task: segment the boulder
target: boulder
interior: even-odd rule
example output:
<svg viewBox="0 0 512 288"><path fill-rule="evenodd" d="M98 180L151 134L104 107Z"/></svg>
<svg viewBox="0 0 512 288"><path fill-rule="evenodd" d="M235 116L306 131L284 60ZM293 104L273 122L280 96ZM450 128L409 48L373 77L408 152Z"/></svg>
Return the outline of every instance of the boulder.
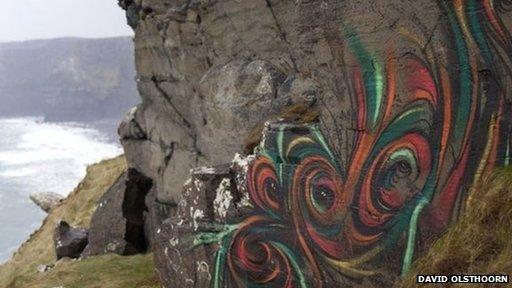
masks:
<svg viewBox="0 0 512 288"><path fill-rule="evenodd" d="M210 166L228 162L236 152L241 152L242 142L258 124L262 124L266 119L278 113L290 103L279 97L278 90L286 77L278 68L266 61L260 60L252 61L236 60L223 65L215 66L208 70L199 83L199 93L203 99L204 123L198 130L197 144L210 161Z"/></svg>
<svg viewBox="0 0 512 288"><path fill-rule="evenodd" d="M71 227L67 222L60 220L57 225L54 232L54 244L58 260L64 257L78 258L86 246L88 241L87 239L88 233L86 229L81 228L77 228Z"/></svg>
<svg viewBox="0 0 512 288"><path fill-rule="evenodd" d="M40 207L43 211L48 212L60 203L64 198L62 195L52 192L37 192L39 193L34 193L29 196L29 197L36 205Z"/></svg>
<svg viewBox="0 0 512 288"><path fill-rule="evenodd" d="M145 198L152 185L152 181L134 169L128 169L104 195L100 200L97 208L92 217L89 232L88 244L82 255L84 257L108 253L114 253L122 255L130 255L145 252L148 247L148 242L145 236L144 229L144 212L147 210L145 204Z"/></svg>

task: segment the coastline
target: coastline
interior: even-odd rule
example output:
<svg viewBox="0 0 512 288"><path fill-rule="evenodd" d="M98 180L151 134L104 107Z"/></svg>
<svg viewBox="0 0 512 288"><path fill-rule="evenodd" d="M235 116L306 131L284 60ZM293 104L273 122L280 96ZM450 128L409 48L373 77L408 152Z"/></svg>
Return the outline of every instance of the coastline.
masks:
<svg viewBox="0 0 512 288"><path fill-rule="evenodd" d="M0 205L0 213L2 217L0 221L0 232L5 235L0 243L0 263L8 260L10 256L29 235L40 226L46 214L29 199L30 194L38 192L54 192L66 197L83 178L86 173L86 167L96 162L122 154L122 149L111 133L113 125L100 125L93 123L61 122L47 122L41 117L18 117L0 118L0 126L3 126L0 144L0 197L2 201Z"/></svg>

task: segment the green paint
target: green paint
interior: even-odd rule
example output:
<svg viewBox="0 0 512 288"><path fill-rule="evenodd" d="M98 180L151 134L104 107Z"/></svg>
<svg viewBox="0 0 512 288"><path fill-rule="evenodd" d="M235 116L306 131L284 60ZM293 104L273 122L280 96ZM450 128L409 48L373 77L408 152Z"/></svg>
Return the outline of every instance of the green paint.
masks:
<svg viewBox="0 0 512 288"><path fill-rule="evenodd" d="M419 133L423 133L425 136L429 136L432 131L432 128L429 122L431 118L431 113L427 106L421 104L412 107L394 120L386 127L377 141L373 150L372 151L372 156L380 152L380 150L393 141L412 131Z"/></svg>
<svg viewBox="0 0 512 288"><path fill-rule="evenodd" d="M477 7L476 0L469 0L467 4L468 4L467 9L468 10L467 15L468 15L473 37L474 37L487 64L488 65L492 65L493 61L492 60L492 56L490 48L485 37L485 34L483 30L477 15L482 7Z"/></svg>
<svg viewBox="0 0 512 288"><path fill-rule="evenodd" d="M308 287L306 279L303 273L302 272L302 267L298 264L297 259L293 252L286 246L280 243L273 241L269 242L279 249L286 255L298 277L299 283L301 288L306 288Z"/></svg>
<svg viewBox="0 0 512 288"><path fill-rule="evenodd" d="M312 130L313 134L317 140L322 146L325 151L327 151L328 154L332 162L337 162L332 152L329 148L325 139L323 136L323 135L319 130L319 129L316 125L311 127L311 132Z"/></svg>
<svg viewBox="0 0 512 288"><path fill-rule="evenodd" d="M453 106L456 110L456 116L453 128L453 137L452 142L455 147L454 151L462 151L461 146L467 127L471 108L472 96L472 78L467 46L457 19L454 13L453 9L449 9L446 7L447 3L440 1L447 11L447 14L452 32L455 40L459 64L458 69L460 77L460 95L458 105Z"/></svg>
<svg viewBox="0 0 512 288"><path fill-rule="evenodd" d="M510 156L510 139L507 139L506 152L505 158L504 161L504 166L509 166Z"/></svg>
<svg viewBox="0 0 512 288"><path fill-rule="evenodd" d="M364 47L357 35L352 29L345 27L344 31L346 37L349 41L349 45L351 49L355 54L362 68L366 98L366 108L371 125L372 130L375 129L380 113L383 95L384 85L383 68L374 55L370 54Z"/></svg>
<svg viewBox="0 0 512 288"><path fill-rule="evenodd" d="M213 287L216 288L220 288L221 286L222 280L221 273L220 269L225 267L225 262L227 253L226 252L226 246L229 247L226 243L223 243L220 247L216 254L215 266L213 278L214 282L213 283Z"/></svg>
<svg viewBox="0 0 512 288"><path fill-rule="evenodd" d="M420 213L424 207L428 204L428 200L422 197L418 204L415 208L411 217L409 229L408 234L407 245L403 262L402 271L402 275L404 275L410 270L414 253L415 240L417 231L417 224Z"/></svg>
<svg viewBox="0 0 512 288"><path fill-rule="evenodd" d="M390 160L394 161L398 159L403 158L408 160L412 163L416 162L416 159L413 153L410 149L406 148L404 148L396 151L389 156Z"/></svg>
<svg viewBox="0 0 512 288"><path fill-rule="evenodd" d="M222 230L217 232L204 232L194 235L193 242L193 247L197 247L197 246L209 244L222 241L225 237L229 235L234 231L238 229L240 225L238 224L222 224L224 225L218 224L222 226L223 226Z"/></svg>
<svg viewBox="0 0 512 288"><path fill-rule="evenodd" d="M285 161L283 150L284 140L284 127L280 126L277 135L277 143L279 156L281 160L277 167L278 171L279 179L281 185L283 185L282 178L283 180L283 169L282 165Z"/></svg>
<svg viewBox="0 0 512 288"><path fill-rule="evenodd" d="M377 111L374 113L373 121L375 125L376 124L378 119L378 114L380 111L382 102L384 86L383 71L382 65L375 59L373 59L373 64L375 68L375 86L376 91L375 108L373 108Z"/></svg>

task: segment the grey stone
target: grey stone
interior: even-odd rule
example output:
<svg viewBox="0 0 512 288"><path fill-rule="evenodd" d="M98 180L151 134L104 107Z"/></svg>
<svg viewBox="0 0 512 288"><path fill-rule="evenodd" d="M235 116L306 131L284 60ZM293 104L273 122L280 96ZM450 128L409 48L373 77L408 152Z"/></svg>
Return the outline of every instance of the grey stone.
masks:
<svg viewBox="0 0 512 288"><path fill-rule="evenodd" d="M221 223L228 218L240 216L246 212L247 196L244 190L238 190L239 185L246 180L238 177L238 172L245 172L252 158L243 158L237 155L233 163L208 167L199 167L191 171L190 178L183 187L183 197L176 207L172 208L161 206L154 207L160 219L164 219L154 232L155 238L155 244L154 251L161 251L154 254L156 267L160 267L160 279L165 287L208 287L212 276L212 265L214 258L214 245L199 246L195 249L190 249L194 244L193 236L201 232L215 231L220 228L211 223Z"/></svg>
<svg viewBox="0 0 512 288"><path fill-rule="evenodd" d="M114 253L122 255L129 255L146 252L148 248L148 242L144 230L144 213L147 209L145 203L145 198L152 185L152 180L133 169L128 169L102 197L99 201L98 206L92 217L88 237L88 244L82 254L83 257L109 253Z"/></svg>
<svg viewBox="0 0 512 288"><path fill-rule="evenodd" d="M57 193L51 192L40 192L38 193L34 193L29 196L29 197L36 205L40 207L43 211L48 212L59 204L64 198L63 196Z"/></svg>
<svg viewBox="0 0 512 288"><path fill-rule="evenodd" d="M37 266L36 270L40 273L44 273L54 268L56 266L52 264L41 264Z"/></svg>
<svg viewBox="0 0 512 288"><path fill-rule="evenodd" d="M252 129L269 117L279 113L282 108L289 104L278 98L278 89L285 79L285 75L269 62L260 60L250 62L242 60L236 60L223 65L209 69L199 82L199 91L202 102L204 124L198 128L197 145L208 160L210 165L216 165L229 161L235 153L241 151L242 141L248 136Z"/></svg>
<svg viewBox="0 0 512 288"><path fill-rule="evenodd" d="M60 259L64 257L78 258L86 246L87 244L87 237L88 233L86 229L80 228L75 228L70 226L67 222L63 221L59 221L55 229L54 234L54 245L56 252L57 259Z"/></svg>

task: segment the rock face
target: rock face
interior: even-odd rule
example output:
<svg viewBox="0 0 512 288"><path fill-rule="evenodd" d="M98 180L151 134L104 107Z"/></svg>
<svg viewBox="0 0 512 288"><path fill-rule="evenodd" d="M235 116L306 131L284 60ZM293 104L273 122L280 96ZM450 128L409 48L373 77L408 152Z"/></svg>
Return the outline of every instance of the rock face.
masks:
<svg viewBox="0 0 512 288"><path fill-rule="evenodd" d="M364 284L388 285L393 277L408 270L412 262L458 215L471 195L470 185L497 166L508 165L510 160L511 40L512 17L509 1L342 1L338 0L296 1L125 0L119 2L127 11L128 21L135 31L135 47L138 87L143 101L128 114L119 129L129 166L152 179L154 184L146 199L149 227L160 277L167 288L178 282L182 287L245 287L258 284L267 287L327 287ZM260 142L247 168L206 176L208 170L190 170L201 166L212 167L230 162L234 155L244 150L244 144Z"/></svg>
<svg viewBox="0 0 512 288"><path fill-rule="evenodd" d="M34 193L29 196L32 201L43 210L43 211L48 212L56 206L63 200L63 196L59 194L52 192L41 192L37 193Z"/></svg>
<svg viewBox="0 0 512 288"><path fill-rule="evenodd" d="M63 258L63 257L78 258L86 246L88 241L87 239L88 233L86 229L78 228L71 227L68 223L64 221L60 221L57 225L54 232L54 241L57 258L57 260Z"/></svg>
<svg viewBox="0 0 512 288"><path fill-rule="evenodd" d="M144 225L144 211L147 210L145 202L145 198L152 185L151 179L145 177L133 169L128 169L104 195L100 200L97 208L91 220L88 236L88 244L82 254L83 257L109 253L114 253L122 255L129 255L146 252L148 248L148 242L145 236Z"/></svg>
<svg viewBox="0 0 512 288"><path fill-rule="evenodd" d="M214 223L220 223L231 217L242 215L247 208L248 201L244 197L244 192L238 189L242 181L236 177L237 171L245 169L235 162L230 165L223 165L212 167L200 167L191 171L191 177L186 183L183 189L183 198L172 212L172 216L167 219L157 228L155 239L155 251L164 251L155 255L155 263L159 270L160 279L166 286L185 287L208 287L212 277L211 265L214 261L215 246L206 246L198 247L189 253L190 247L200 245L202 241L210 243L218 238L213 234L225 232L225 228ZM194 236L199 231L205 231L215 239L210 239L206 234L204 238ZM165 215L165 210L159 212ZM187 277L180 277L180 275L187 275ZM187 234L191 237L182 237ZM187 256L183 257L185 252Z"/></svg>

